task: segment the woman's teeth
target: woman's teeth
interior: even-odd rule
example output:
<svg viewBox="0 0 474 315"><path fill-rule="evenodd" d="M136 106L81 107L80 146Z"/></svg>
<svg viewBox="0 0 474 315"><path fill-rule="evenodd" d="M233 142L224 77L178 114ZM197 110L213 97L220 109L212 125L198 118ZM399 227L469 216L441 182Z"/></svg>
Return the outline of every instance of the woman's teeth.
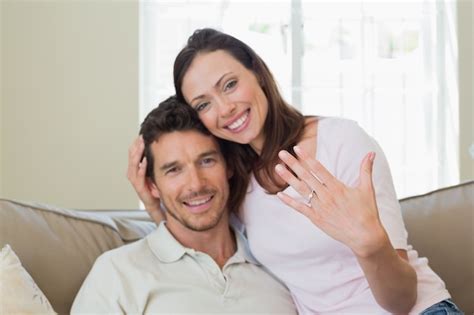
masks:
<svg viewBox="0 0 474 315"><path fill-rule="evenodd" d="M228 126L229 129L233 130L237 129L243 125L243 124L246 120L250 112L246 111L243 116Z"/></svg>

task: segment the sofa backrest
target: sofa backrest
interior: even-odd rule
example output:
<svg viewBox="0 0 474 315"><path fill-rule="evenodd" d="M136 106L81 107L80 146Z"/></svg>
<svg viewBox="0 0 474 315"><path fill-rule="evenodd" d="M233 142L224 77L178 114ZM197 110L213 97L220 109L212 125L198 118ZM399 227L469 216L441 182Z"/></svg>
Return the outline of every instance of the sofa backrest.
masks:
<svg viewBox="0 0 474 315"><path fill-rule="evenodd" d="M10 200L0 199L0 249L7 243L11 246L26 269L49 300L54 310L60 314L68 314L75 296L96 259L103 252L142 238L155 228L155 224L147 220L149 215L144 211L138 211L110 212L106 211L94 212L87 212L70 210L39 204L24 203Z"/></svg>
<svg viewBox="0 0 474 315"><path fill-rule="evenodd" d="M422 257L427 257L431 268L444 280L449 291L457 305L467 314L474 314L474 180L462 184L442 189L423 195L407 198L400 201L402 207L403 215L408 234L408 241Z"/></svg>

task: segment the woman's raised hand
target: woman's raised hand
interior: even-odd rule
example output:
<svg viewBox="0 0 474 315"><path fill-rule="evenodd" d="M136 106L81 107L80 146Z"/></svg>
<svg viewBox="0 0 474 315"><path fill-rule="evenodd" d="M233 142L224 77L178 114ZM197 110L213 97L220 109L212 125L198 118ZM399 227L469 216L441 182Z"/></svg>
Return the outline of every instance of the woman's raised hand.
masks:
<svg viewBox="0 0 474 315"><path fill-rule="evenodd" d="M146 181L146 172L147 162L146 157L142 159L144 148L144 142L142 136L138 136L131 145L128 152L128 162L127 177L144 205L147 211L156 223L158 223L164 219L163 213L160 207L160 200L153 196Z"/></svg>
<svg viewBox="0 0 474 315"><path fill-rule="evenodd" d="M307 217L326 234L350 247L357 256L366 257L373 254L386 244L388 237L379 217L372 180L372 171L375 153L371 152L367 154L361 163L359 181L358 185L354 188L346 186L331 174L321 163L302 151L299 147L295 147L295 152L299 159L297 159L286 151L280 151L279 156L289 169L279 163L275 168L276 172L292 187L302 196L307 199L307 204L295 199L282 192L277 194L282 201Z"/></svg>

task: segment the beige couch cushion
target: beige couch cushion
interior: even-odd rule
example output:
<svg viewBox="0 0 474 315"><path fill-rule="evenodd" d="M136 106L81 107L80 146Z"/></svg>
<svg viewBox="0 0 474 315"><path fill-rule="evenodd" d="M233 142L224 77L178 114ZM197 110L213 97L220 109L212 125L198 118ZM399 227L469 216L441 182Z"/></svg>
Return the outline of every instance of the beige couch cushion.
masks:
<svg viewBox="0 0 474 315"><path fill-rule="evenodd" d="M0 248L6 244L10 244L31 276L50 301L55 311L62 314L68 314L75 296L96 258L105 251L142 238L155 228L155 224L145 220L149 217L144 211L134 211L126 218L112 218L107 215L107 210L99 214L62 209L44 205L23 203L4 199L0 199ZM126 216L127 212L123 212L122 216Z"/></svg>
<svg viewBox="0 0 474 315"><path fill-rule="evenodd" d="M45 295L40 290L26 270L22 266L20 261L9 245L5 245L0 254L0 314L38 314L49 315L56 314Z"/></svg>
<svg viewBox="0 0 474 315"><path fill-rule="evenodd" d="M432 268L445 282L454 300L466 314L474 314L474 180L460 185L438 190L428 194L404 199L401 202L405 223L409 234L408 239L410 244L418 251L420 256L427 257Z"/></svg>

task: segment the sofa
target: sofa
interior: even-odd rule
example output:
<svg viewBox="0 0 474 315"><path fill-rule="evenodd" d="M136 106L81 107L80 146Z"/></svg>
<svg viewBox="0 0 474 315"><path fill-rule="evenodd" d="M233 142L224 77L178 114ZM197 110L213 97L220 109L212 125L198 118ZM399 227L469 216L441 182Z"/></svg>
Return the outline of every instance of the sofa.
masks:
<svg viewBox="0 0 474 315"><path fill-rule="evenodd" d="M60 314L68 314L74 298L95 260L99 255L108 250L136 241L150 233L156 227L144 210L114 210L84 211L60 208L49 205L23 202L0 198L0 248L7 244L13 249L23 266L50 302L54 310ZM420 256L428 257L430 266L438 273L445 282L454 300L466 314L474 314L474 180L454 186L434 191L429 193L400 200L406 225L409 235L409 242L418 252Z"/></svg>

